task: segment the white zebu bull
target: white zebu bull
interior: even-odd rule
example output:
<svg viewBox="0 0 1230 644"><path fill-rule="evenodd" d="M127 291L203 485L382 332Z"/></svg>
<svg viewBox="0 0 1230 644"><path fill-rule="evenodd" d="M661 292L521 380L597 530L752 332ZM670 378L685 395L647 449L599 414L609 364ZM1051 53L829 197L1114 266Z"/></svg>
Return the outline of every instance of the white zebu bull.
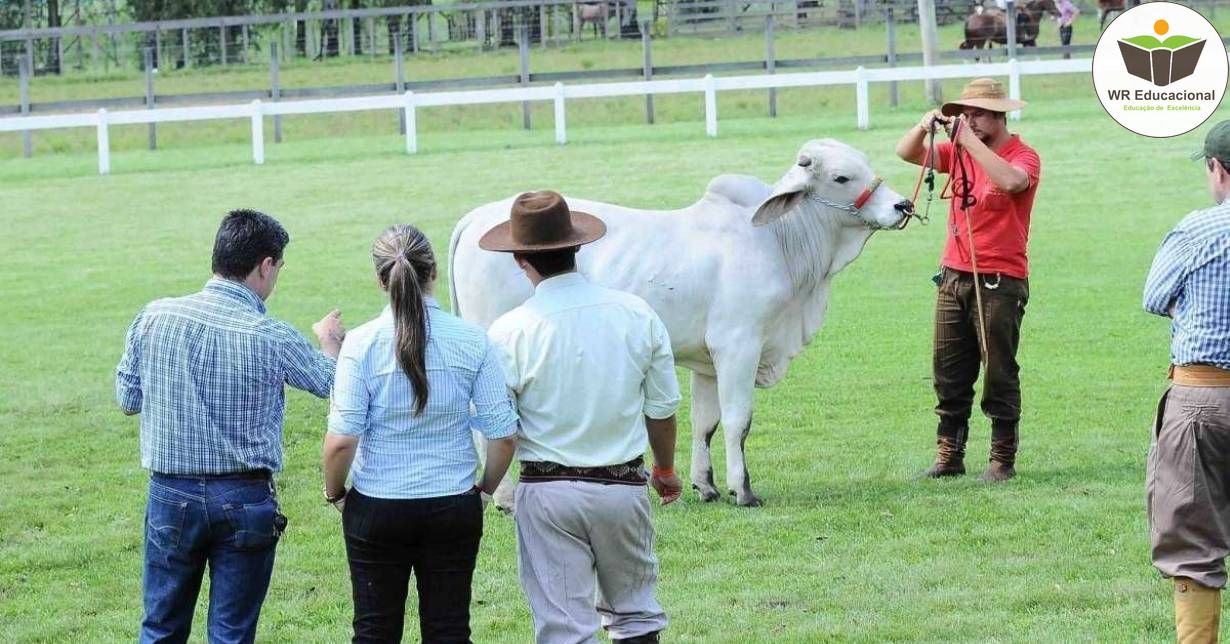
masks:
<svg viewBox="0 0 1230 644"><path fill-rule="evenodd" d="M708 445L720 421L725 432L728 486L740 506L758 505L745 467L744 446L753 415L754 387L769 388L781 380L789 364L820 328L825 314L832 277L857 257L874 230L900 226L913 206L899 194L880 184L865 155L835 139L810 141L801 148L796 164L772 187L751 176L723 175L712 180L700 201L677 211L646 211L566 197L570 207L596 215L608 225L607 235L578 253L578 271L601 285L637 294L652 306L669 330L676 363L692 371L692 483L704 501L718 499ZM533 287L508 254L480 250L478 240L489 229L508 218L513 197L472 210L456 225L450 244L452 302L459 316L485 327L532 295ZM496 496L497 505L511 510L511 486L506 481Z"/></svg>

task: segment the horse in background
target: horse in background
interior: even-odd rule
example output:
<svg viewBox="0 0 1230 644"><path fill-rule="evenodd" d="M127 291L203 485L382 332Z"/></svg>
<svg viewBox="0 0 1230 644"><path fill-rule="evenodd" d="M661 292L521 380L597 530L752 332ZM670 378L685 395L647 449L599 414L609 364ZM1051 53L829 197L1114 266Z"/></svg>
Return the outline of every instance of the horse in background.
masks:
<svg viewBox="0 0 1230 644"><path fill-rule="evenodd" d="M978 49L989 48L992 43L1007 45L1007 12L996 9L983 9L979 7L965 20L965 40L960 44L959 49ZM1018 45L1026 47L1035 47L1043 15L1059 16L1054 0L1029 0L1025 5L1016 7L1016 41Z"/></svg>
<svg viewBox="0 0 1230 644"><path fill-rule="evenodd" d="M1129 8L1140 5L1140 0L1098 0L1099 31L1104 30L1105 24L1109 16L1113 12L1122 12Z"/></svg>

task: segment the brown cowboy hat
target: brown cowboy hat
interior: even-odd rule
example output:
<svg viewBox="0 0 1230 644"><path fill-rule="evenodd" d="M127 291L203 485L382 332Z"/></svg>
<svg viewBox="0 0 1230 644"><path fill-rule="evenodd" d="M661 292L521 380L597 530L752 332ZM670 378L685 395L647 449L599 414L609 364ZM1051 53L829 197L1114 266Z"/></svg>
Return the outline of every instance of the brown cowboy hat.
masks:
<svg viewBox="0 0 1230 644"><path fill-rule="evenodd" d="M964 107L973 107L1003 113L1018 110L1027 105L1025 102L1008 98L1001 82L991 78L981 78L972 81L963 88L960 98L943 104L940 111L946 116L954 116L959 115Z"/></svg>
<svg viewBox="0 0 1230 644"><path fill-rule="evenodd" d="M481 237L478 245L484 250L500 252L534 253L563 249L588 244L602 237L606 232L606 226L599 218L587 213L571 210L562 196L554 191L525 192L516 198L512 204L510 220L497 225Z"/></svg>

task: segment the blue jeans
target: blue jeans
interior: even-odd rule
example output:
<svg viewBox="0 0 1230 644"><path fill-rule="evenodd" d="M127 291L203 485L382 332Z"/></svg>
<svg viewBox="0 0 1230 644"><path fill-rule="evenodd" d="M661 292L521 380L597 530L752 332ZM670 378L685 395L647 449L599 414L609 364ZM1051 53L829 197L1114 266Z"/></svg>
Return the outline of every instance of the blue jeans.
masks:
<svg viewBox="0 0 1230 644"><path fill-rule="evenodd" d="M212 643L253 642L258 618L271 578L276 545L285 523L277 503L273 484L270 480L173 477L154 473L150 482L146 522L144 581L144 614L139 642L185 642L189 635L206 562L210 572L210 591L208 617L208 640Z"/></svg>

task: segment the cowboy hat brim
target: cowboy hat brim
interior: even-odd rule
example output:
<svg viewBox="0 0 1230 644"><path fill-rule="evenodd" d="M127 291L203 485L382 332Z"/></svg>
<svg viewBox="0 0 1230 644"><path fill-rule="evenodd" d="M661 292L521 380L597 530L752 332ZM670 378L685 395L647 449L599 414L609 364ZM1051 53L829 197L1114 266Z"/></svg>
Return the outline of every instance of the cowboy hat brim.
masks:
<svg viewBox="0 0 1230 644"><path fill-rule="evenodd" d="M944 104L941 108L941 113L948 117L960 115L963 107L972 107L1003 113L1015 111L1027 106L1027 102L1006 98L969 98L951 101Z"/></svg>
<svg viewBox="0 0 1230 644"><path fill-rule="evenodd" d="M567 237L549 242L534 244L517 243L513 238L511 221L504 221L485 233L479 240L479 247L484 250L499 252L533 253L557 250L589 244L603 237L606 232L606 225L602 220L591 214L579 211L569 210L573 230Z"/></svg>

